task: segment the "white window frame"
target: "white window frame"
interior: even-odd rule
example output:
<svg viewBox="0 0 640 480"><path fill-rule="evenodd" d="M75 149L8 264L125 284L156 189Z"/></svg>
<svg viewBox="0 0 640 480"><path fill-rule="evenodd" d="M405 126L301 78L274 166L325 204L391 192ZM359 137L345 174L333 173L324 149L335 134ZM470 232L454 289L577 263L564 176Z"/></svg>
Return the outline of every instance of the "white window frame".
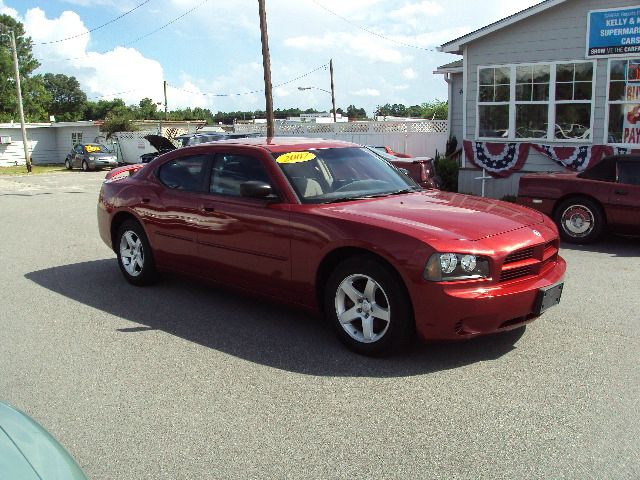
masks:
<svg viewBox="0 0 640 480"><path fill-rule="evenodd" d="M603 144L608 145L617 146L625 148L638 148L640 144L616 143L609 142L609 128L610 106L612 104L619 104L634 103L622 100L610 101L611 64L614 61L629 61L635 59L640 60L640 54L637 55L627 55L623 58L619 56L613 58L609 58L607 64L606 100L605 105L604 128ZM640 104L640 101L635 103Z"/></svg>
<svg viewBox="0 0 640 480"><path fill-rule="evenodd" d="M530 62L484 65L478 65L476 73L476 111L475 138L480 141L497 142L534 142L557 143L579 143L590 144L594 142L595 134L594 130L597 69L597 59L569 59L550 62ZM480 88L480 70L486 68L510 68L510 99L508 103L509 107L509 137L480 137L479 132L480 121L479 114L479 105L492 105L493 102L479 102ZM591 100L556 100L556 75L557 65L571 63L591 63L593 68L592 81L592 91ZM591 108L590 128L591 134L589 139L555 139L556 112L556 105L573 103L590 104ZM516 101L515 97L516 89L516 67L527 66L539 66L542 65L550 65L549 96L549 101ZM530 138L516 138L515 134L516 120L516 108L518 104L532 105L537 104L548 105L548 128L546 137ZM500 106L508 102L499 102Z"/></svg>
<svg viewBox="0 0 640 480"><path fill-rule="evenodd" d="M72 147L73 147L77 144L82 143L83 133L84 132L79 132L75 131L77 132L71 132L71 139ZM74 141L74 136L77 140L79 137L79 141Z"/></svg>

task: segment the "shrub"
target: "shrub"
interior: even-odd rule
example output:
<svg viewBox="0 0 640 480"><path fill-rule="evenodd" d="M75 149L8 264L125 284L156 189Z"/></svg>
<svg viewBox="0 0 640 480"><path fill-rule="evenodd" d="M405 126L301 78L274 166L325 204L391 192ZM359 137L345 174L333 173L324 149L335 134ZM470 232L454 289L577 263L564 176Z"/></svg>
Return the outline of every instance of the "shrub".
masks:
<svg viewBox="0 0 640 480"><path fill-rule="evenodd" d="M436 175L440 176L441 182L441 189L450 192L458 192L458 172L459 168L457 160L441 156L438 156L435 160Z"/></svg>

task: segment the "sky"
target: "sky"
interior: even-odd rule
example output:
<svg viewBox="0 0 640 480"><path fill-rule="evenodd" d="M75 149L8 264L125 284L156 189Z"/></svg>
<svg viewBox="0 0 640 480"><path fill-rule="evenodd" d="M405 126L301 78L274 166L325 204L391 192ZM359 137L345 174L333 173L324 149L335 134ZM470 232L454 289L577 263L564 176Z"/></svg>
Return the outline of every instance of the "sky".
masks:
<svg viewBox="0 0 640 480"><path fill-rule="evenodd" d="M217 111L264 110L265 103L258 6L257 0L0 0L0 13L8 14L23 22L34 43L34 53L42 65L36 73L61 73L76 77L91 100L121 98L129 104L136 104L144 97L163 102L163 80L167 81L168 108L202 107ZM462 57L436 52L435 47L537 3L540 0L485 0L480 2L457 0L266 0L274 108L311 108L330 111L330 84L328 61L333 58L336 106L345 109L351 104L364 108L371 116L377 105L400 103L409 106L438 99L447 100L447 88L442 76L431 73L439 66ZM314 87L307 91L298 87Z"/></svg>

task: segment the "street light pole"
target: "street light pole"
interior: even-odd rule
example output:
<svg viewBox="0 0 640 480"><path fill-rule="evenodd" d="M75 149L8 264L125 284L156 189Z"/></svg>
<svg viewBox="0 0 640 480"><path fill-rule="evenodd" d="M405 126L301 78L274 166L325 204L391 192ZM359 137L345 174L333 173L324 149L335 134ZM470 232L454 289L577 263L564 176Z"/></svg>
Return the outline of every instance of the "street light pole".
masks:
<svg viewBox="0 0 640 480"><path fill-rule="evenodd" d="M21 126L22 136L26 166L28 174L32 172L32 165L29 150L24 114L20 80L19 71L19 67L17 55L17 51L14 32L9 30L14 66L14 71L16 84L16 88L18 107Z"/></svg>
<svg viewBox="0 0 640 480"><path fill-rule="evenodd" d="M270 58L268 40L267 23L265 5L265 0L258 0L260 21L261 37L263 62L266 106L267 128L267 137L271 137L275 136L274 121L273 103L272 98L272 88L270 64Z"/></svg>

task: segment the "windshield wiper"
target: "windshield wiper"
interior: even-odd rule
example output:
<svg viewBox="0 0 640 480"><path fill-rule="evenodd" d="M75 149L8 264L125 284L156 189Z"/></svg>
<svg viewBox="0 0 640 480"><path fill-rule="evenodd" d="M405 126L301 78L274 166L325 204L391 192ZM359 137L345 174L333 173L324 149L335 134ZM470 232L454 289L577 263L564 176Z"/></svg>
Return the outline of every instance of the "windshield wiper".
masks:
<svg viewBox="0 0 640 480"><path fill-rule="evenodd" d="M411 193L420 190L414 186L409 188L403 189L395 191L375 194L347 197L341 197L330 199L322 203L338 203L350 201L360 200L385 197L393 195L398 195L402 194Z"/></svg>

